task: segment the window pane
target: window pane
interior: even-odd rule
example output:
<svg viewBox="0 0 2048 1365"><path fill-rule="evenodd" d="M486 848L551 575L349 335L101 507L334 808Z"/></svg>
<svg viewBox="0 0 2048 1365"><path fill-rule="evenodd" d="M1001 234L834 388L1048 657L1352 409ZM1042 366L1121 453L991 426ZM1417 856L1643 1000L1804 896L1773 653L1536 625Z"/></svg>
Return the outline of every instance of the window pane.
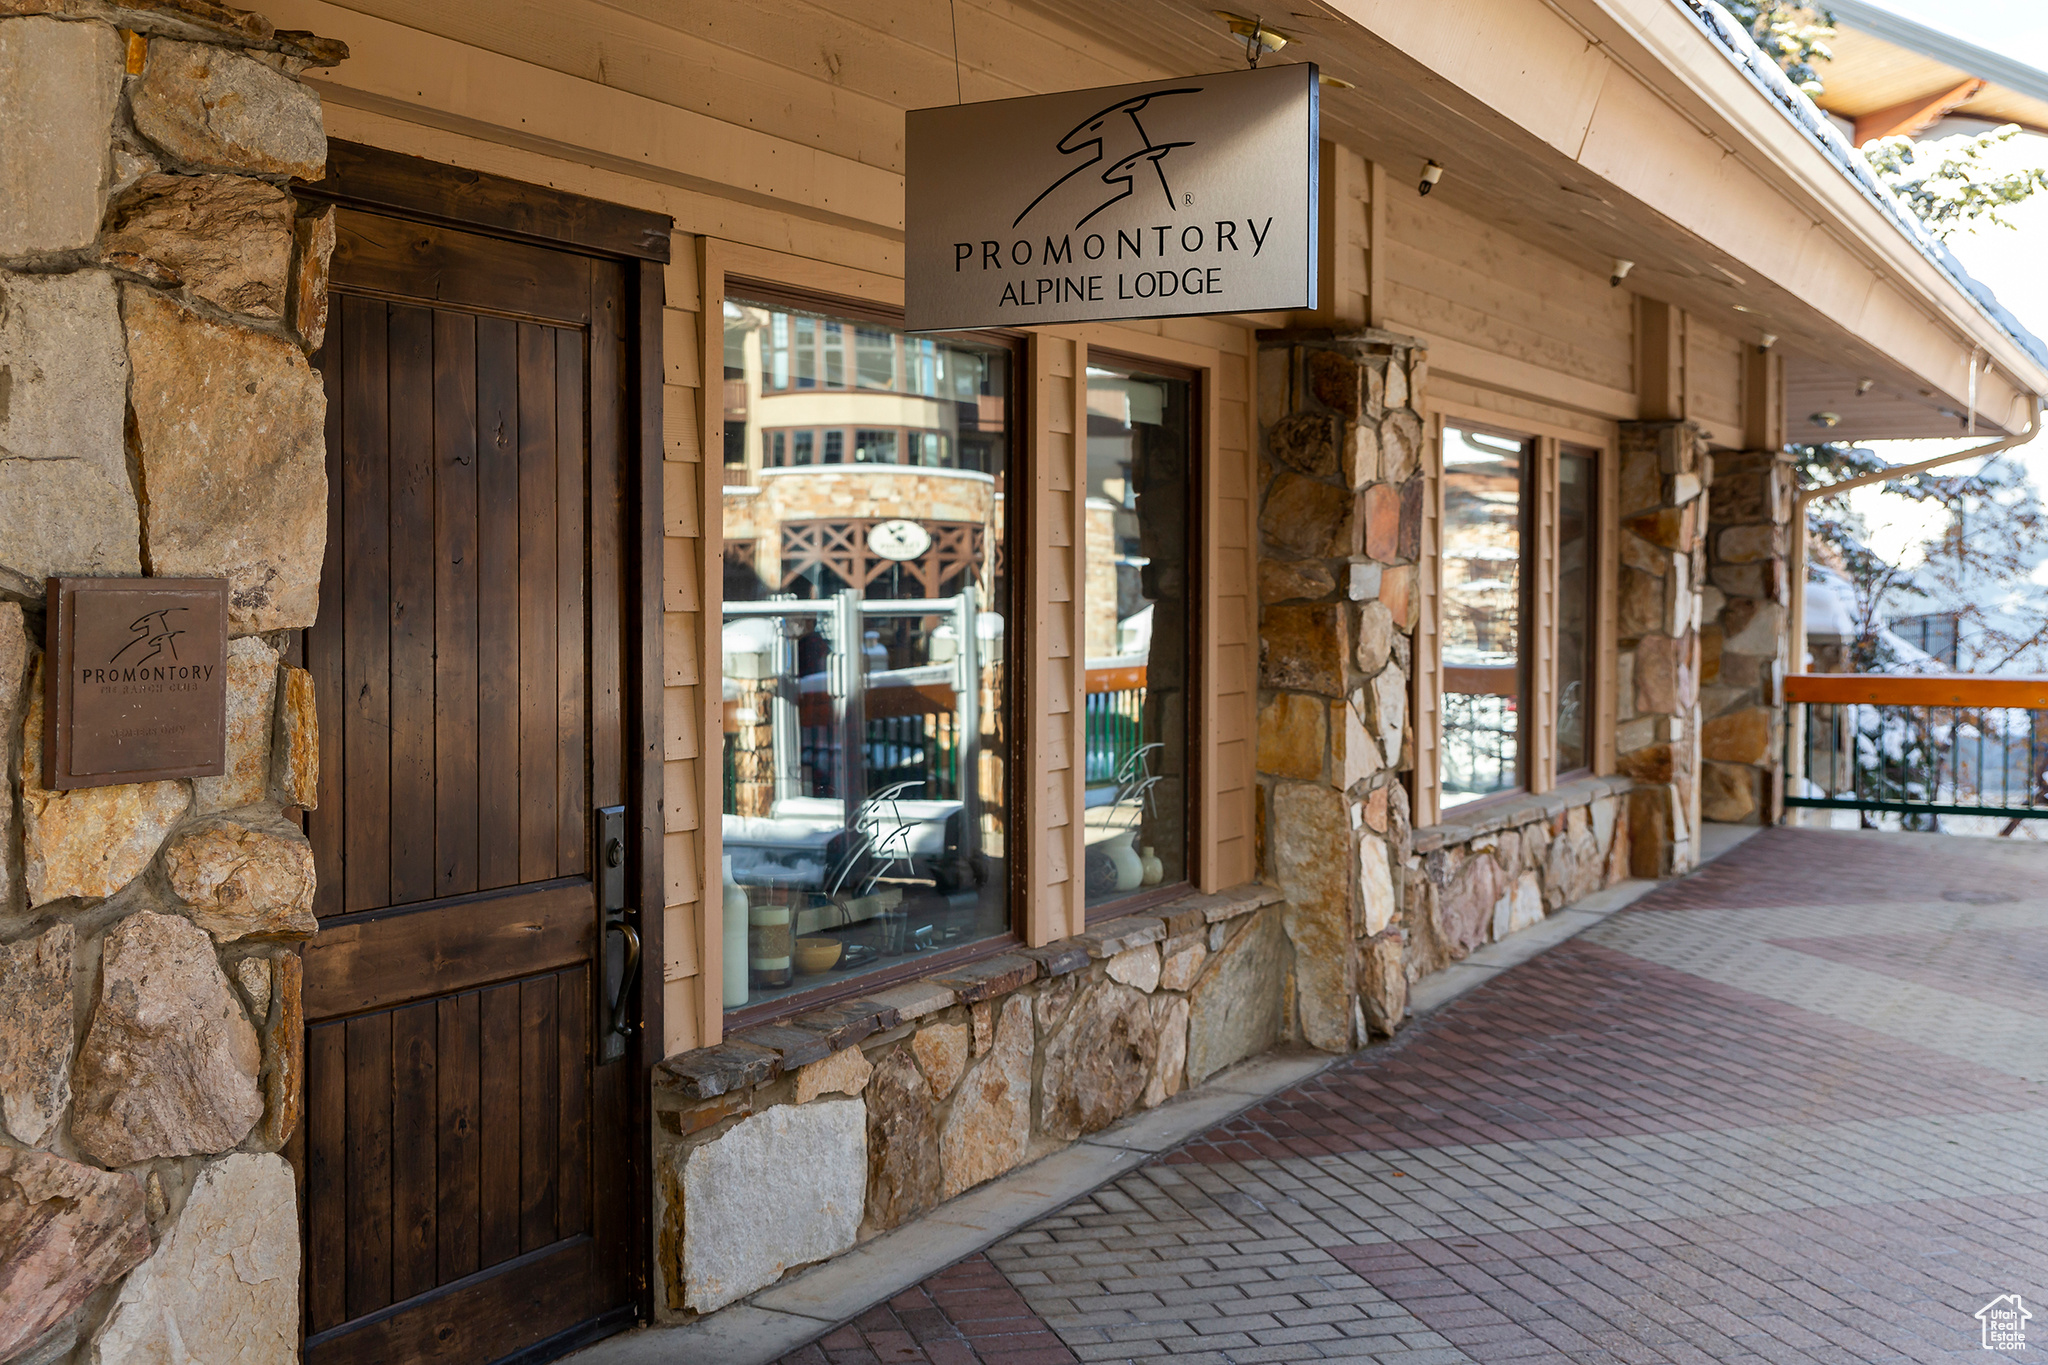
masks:
<svg viewBox="0 0 2048 1365"><path fill-rule="evenodd" d="M1011 353L950 342L929 342L933 371L974 376L969 391L927 396L834 387L835 339L854 333L860 366L897 355L898 335L885 328L804 314L784 306L736 301L726 309L727 353L740 358L738 412L789 437L787 462L725 497L726 572L723 641L723 836L732 867L724 889L728 1008L756 1007L1007 931L1011 923L1007 855L1011 718L1004 646L1010 589L1002 568ZM962 432L975 434L991 463L989 470L896 469L906 421L945 446ZM823 384L777 389L760 356L773 354L772 337L802 333L820 339Z"/></svg>
<svg viewBox="0 0 2048 1365"><path fill-rule="evenodd" d="M1188 775L1188 705L1191 671L1188 601L1191 528L1191 386L1187 381L1091 367L1088 372L1088 494L1086 502L1086 903L1093 908L1157 885L1187 881Z"/></svg>
<svg viewBox="0 0 2048 1365"><path fill-rule="evenodd" d="M1558 626L1557 733L1556 768L1561 775L1589 765L1588 738L1591 724L1593 625L1595 620L1594 583L1596 457L1589 452L1562 451L1559 470Z"/></svg>
<svg viewBox="0 0 2048 1365"><path fill-rule="evenodd" d="M1520 572L1528 443L1512 438L1448 427L1444 431L1442 602L1443 717L1441 803L1444 808L1521 786L1521 710L1525 661L1522 648L1523 584Z"/></svg>

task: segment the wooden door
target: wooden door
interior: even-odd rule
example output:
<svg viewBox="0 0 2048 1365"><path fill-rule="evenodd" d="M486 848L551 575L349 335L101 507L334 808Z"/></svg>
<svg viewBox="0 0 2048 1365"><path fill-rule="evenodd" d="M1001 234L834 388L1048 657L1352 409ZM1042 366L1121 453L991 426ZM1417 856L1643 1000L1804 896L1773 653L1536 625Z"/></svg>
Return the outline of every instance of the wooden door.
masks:
<svg viewBox="0 0 2048 1365"><path fill-rule="evenodd" d="M627 266L590 255L342 209L323 368L328 400L329 529L319 622L306 641L322 720L320 801L309 822L318 867L320 932L305 953L306 1107L302 1132L308 1362L487 1361L569 1345L632 1312L636 1141L628 1062L599 1063L608 1022L607 944L594 877L596 808L626 804L623 548L634 543L624 510Z"/></svg>

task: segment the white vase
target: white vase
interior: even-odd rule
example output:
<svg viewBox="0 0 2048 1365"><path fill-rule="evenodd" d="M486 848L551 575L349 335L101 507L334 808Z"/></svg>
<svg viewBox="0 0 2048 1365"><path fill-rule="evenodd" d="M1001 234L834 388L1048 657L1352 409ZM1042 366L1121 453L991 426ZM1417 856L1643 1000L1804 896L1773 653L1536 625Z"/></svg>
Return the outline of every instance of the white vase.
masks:
<svg viewBox="0 0 2048 1365"><path fill-rule="evenodd" d="M1163 880L1164 872L1163 862L1158 856L1154 846L1144 846L1141 861L1143 870L1142 875L1142 883L1148 886L1160 884Z"/></svg>
<svg viewBox="0 0 2048 1365"><path fill-rule="evenodd" d="M1101 845L1109 857L1116 873L1116 891L1132 891L1144 882L1144 862L1133 847L1134 831L1118 832Z"/></svg>
<svg viewBox="0 0 2048 1365"><path fill-rule="evenodd" d="M723 891L723 1007L729 1009L745 1005L749 996L748 930L748 899L745 891L735 880L731 854L722 857Z"/></svg>

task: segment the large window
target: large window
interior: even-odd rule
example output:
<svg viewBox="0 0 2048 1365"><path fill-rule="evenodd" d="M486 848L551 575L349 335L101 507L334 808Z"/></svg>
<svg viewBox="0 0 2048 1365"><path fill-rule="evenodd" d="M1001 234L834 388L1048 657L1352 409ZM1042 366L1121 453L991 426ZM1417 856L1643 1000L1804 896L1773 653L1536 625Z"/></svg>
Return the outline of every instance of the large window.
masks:
<svg viewBox="0 0 2048 1365"><path fill-rule="evenodd" d="M840 990L874 973L930 971L932 958L1010 930L1011 706L1005 623L1014 618L1005 558L1013 354L1001 345L912 337L877 321L737 297L725 303L727 452L747 475L727 474L723 682L725 1007L778 1014L797 993Z"/></svg>
<svg viewBox="0 0 2048 1365"><path fill-rule="evenodd" d="M1441 807L1448 808L1524 786L1527 658L1523 635L1528 616L1523 564L1527 535L1531 441L1446 425L1442 434L1443 481L1441 629L1442 669Z"/></svg>
<svg viewBox="0 0 2048 1365"><path fill-rule="evenodd" d="M1088 374L1085 624L1086 903L1092 910L1188 880L1190 776L1189 749L1194 506L1191 380L1135 369L1090 366Z"/></svg>

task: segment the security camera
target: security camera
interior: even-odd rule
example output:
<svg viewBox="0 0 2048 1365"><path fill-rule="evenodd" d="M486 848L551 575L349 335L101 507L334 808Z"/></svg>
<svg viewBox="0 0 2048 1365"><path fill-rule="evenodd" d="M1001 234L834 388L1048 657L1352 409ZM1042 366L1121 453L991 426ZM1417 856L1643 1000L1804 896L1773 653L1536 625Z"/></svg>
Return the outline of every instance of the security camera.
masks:
<svg viewBox="0 0 2048 1365"><path fill-rule="evenodd" d="M1426 164L1422 171L1418 190L1421 195L1427 196L1444 175L1443 167L1431 159Z"/></svg>
<svg viewBox="0 0 2048 1365"><path fill-rule="evenodd" d="M1619 287L1633 268L1635 263L1631 260L1615 258L1609 282L1612 287Z"/></svg>
<svg viewBox="0 0 2048 1365"><path fill-rule="evenodd" d="M1758 348L1759 354L1768 352L1774 345L1778 338L1775 334L1765 333L1760 336Z"/></svg>

